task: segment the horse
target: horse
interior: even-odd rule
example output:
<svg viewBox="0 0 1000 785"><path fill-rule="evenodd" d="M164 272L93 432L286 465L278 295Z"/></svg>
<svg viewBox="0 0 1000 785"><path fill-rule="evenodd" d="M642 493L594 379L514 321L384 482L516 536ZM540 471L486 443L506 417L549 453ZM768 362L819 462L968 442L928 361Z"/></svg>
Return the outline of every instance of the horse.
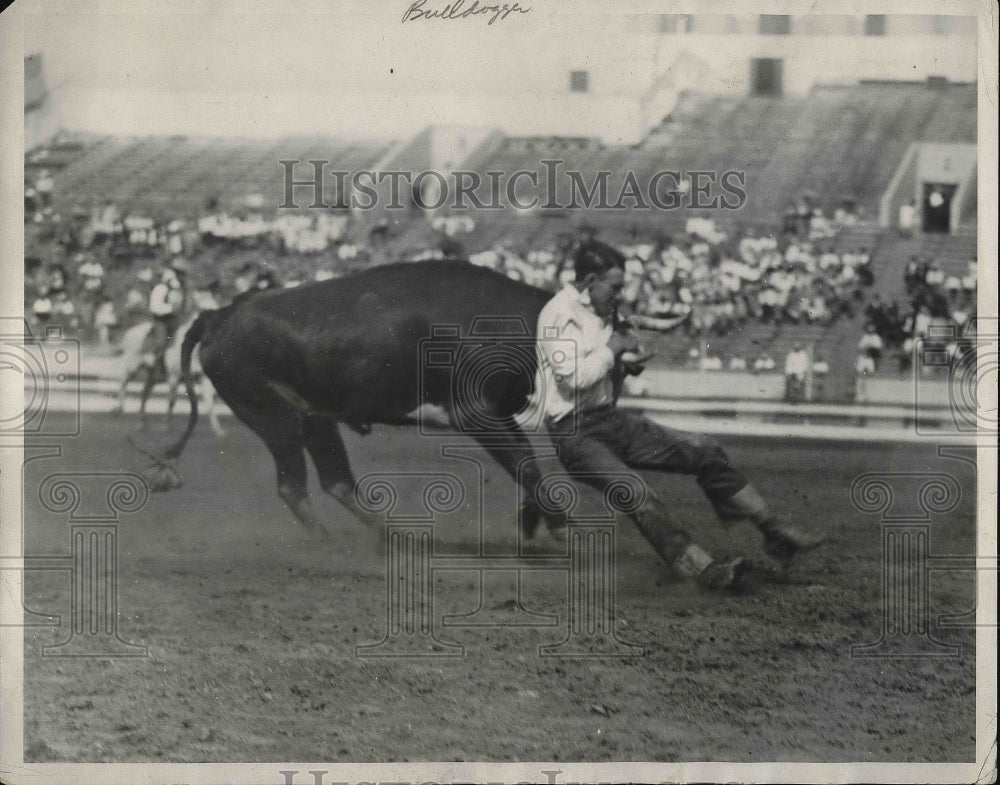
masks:
<svg viewBox="0 0 1000 785"><path fill-rule="evenodd" d="M111 413L118 415L124 413L128 384L145 374L139 409L143 429L147 426L146 405L154 385L163 380L168 386L167 426L169 428L182 379L181 348L184 336L198 317L199 311L193 311L175 332L164 352L163 361L164 378L160 375L155 355L147 346L147 339L153 326L151 321L142 322L128 329L123 335L120 346L122 351L118 401ZM200 386L202 405L208 416L213 433L217 436L223 436L225 432L220 423L215 408L215 390L208 378L201 374L198 360L196 356L192 360L193 373L200 376Z"/></svg>

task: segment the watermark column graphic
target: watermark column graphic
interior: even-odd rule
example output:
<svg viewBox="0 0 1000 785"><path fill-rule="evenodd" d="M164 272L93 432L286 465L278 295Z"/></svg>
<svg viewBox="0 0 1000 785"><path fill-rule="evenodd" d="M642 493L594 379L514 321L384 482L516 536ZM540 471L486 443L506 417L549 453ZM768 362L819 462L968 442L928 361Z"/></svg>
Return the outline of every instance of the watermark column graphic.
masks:
<svg viewBox="0 0 1000 785"><path fill-rule="evenodd" d="M599 475L578 474L571 480L565 474L553 473L542 478L537 495L542 512L551 514L564 513L567 517L568 560L567 571L567 600L568 612L566 637L558 643L539 647L539 657L640 657L645 655L645 648L619 639L616 627L616 525L619 517L632 515L642 507L646 498L646 485L639 476L631 473L611 473ZM602 505L595 509L581 503L581 495L575 482L588 483L597 481L603 486Z"/></svg>
<svg viewBox="0 0 1000 785"><path fill-rule="evenodd" d="M434 574L443 571L479 572L482 587L487 586L485 575L492 572L515 573L520 591L522 573L538 570L563 572L567 577L565 599L567 609L565 638L557 643L538 647L541 657L643 657L644 648L620 640L616 630L615 584L615 522L618 515L635 513L646 496L641 478L631 474L604 476L603 510L585 511L575 484L562 474L546 475L538 488L543 513L568 512L568 554L534 556L482 555L439 555L434 552L434 515L456 512L466 500L465 487L458 477L445 473L396 473L368 474L358 482L356 494L359 503L368 513L384 516L386 531L386 631L381 641L355 646L357 657L421 657L464 656L464 647L438 638L438 625L457 628L556 626L542 614L532 614L539 620L526 622L518 614L510 619L483 620L476 611L439 619L434 606ZM401 487L416 480L424 485L418 493L400 493ZM419 497L419 509L399 512L401 506L412 506Z"/></svg>
<svg viewBox="0 0 1000 785"><path fill-rule="evenodd" d="M446 615L442 624L449 627L542 627L558 625L558 615L530 611L522 602L523 580L520 520L518 528L517 552L489 543L485 535L487 516L482 504L485 482L484 463L492 458L518 479L518 496L502 509L523 516L529 507L533 484L524 480L522 470L529 465L535 478L537 460L556 456L544 424L544 411L536 400L519 405L535 383L539 351L534 328L523 313L477 314L468 325L453 323L430 325L429 336L419 341L418 386L422 400L435 401L449 413L452 429L475 440L475 444L443 443L440 455L474 464L477 472L479 495L477 560L436 563L438 569L467 570L478 575L478 605L468 612ZM552 353L559 353L564 363L576 365L576 342L547 335L544 339ZM442 433L435 418L424 413L418 420L422 437L453 439L453 432Z"/></svg>
<svg viewBox="0 0 1000 785"><path fill-rule="evenodd" d="M37 612L29 608L24 599L24 588L23 573L25 569L23 551L25 532L22 512L22 523L20 535L21 551L17 556L0 555L0 579L3 583L3 590L0 594L0 620L17 619L16 623L0 621L0 627L58 627L62 624L60 615ZM0 455L9 456L20 461L20 487L23 491L27 486L26 474L29 463L50 458L58 458L62 456L62 447L57 444L36 445L11 443L7 444L0 440ZM12 573L23 574L17 591L8 579Z"/></svg>
<svg viewBox="0 0 1000 785"><path fill-rule="evenodd" d="M538 340L524 315L477 315L466 332L461 324L432 324L429 337L420 342L417 367L419 400L446 410L453 428L475 440L476 446L445 444L441 455L473 463L477 470L476 551L474 555L437 555L434 550L434 518L425 487L421 512L405 517L397 515L400 481L418 476L429 483L441 480L439 475L381 473L364 478L357 484L358 505L373 513L386 515L387 632L381 642L356 647L357 656L431 656L450 653L436 637L432 574L441 571L463 571L479 575L478 606L467 613L451 613L440 620L443 627L557 627L558 615L535 613L522 605L523 575L530 570L558 571L566 575L567 633L561 642L539 648L539 656L596 657L642 656L645 650L617 638L615 604L615 525L618 515L634 513L645 501L645 486L640 477L626 473L576 478L605 490L601 510L585 512L575 485L563 473L546 476L537 460L558 457L545 426L543 407L536 404L550 391L535 389L534 407L528 399L540 361L550 363L557 385L565 374L575 373L576 343L549 331ZM517 550L512 552L488 544L485 527L483 459L488 455L514 476L518 496L509 509L517 523ZM523 531L536 529L536 514L567 525L568 553L532 556L523 549ZM421 436L441 436L441 429L418 415ZM517 589L511 603L511 577ZM457 511L459 502L441 512ZM486 608L488 593L494 604Z"/></svg>
<svg viewBox="0 0 1000 785"><path fill-rule="evenodd" d="M355 657L455 657L464 655L463 647L437 639L432 574L433 538L435 515L458 511L467 496L462 480L451 473L399 473L373 473L360 479L356 488L356 499L364 511L376 516L384 516L385 527L386 603L386 632L380 642L355 646ZM397 485L403 482L422 484L418 508L403 512L399 511L401 500ZM404 505L413 507L414 494L408 493Z"/></svg>
<svg viewBox="0 0 1000 785"><path fill-rule="evenodd" d="M525 555L522 519L524 512L519 496L525 489L523 474L528 467L534 467L539 458L554 458L557 450L551 445L534 447L531 455L522 457L517 467L518 482L512 487L511 510L519 510L517 522L517 548L513 552L502 544L492 547L487 538L487 515L484 505L485 480L484 461L486 457L484 448L476 444L446 444L441 447L441 456L464 461L475 466L478 487L477 534L477 555L469 560L453 559L436 561L436 569L475 573L478 583L478 601L475 608L467 612L447 614L442 617L442 626L465 628L485 627L500 628L554 627L559 624L559 615L531 610L524 602L524 578L529 571L547 568L548 560ZM495 445L491 446L495 457L506 452L523 455L523 445Z"/></svg>
<svg viewBox="0 0 1000 785"><path fill-rule="evenodd" d="M851 499L856 509L866 513L879 514L882 537L882 601L881 634L876 642L851 646L851 657L899 658L914 657L958 658L962 647L935 639L930 629L929 576L931 565L931 514L943 515L955 509L961 500L961 486L952 475L944 473L865 473L857 478L851 487Z"/></svg>
<svg viewBox="0 0 1000 785"><path fill-rule="evenodd" d="M131 643L121 637L118 627L118 530L120 515L133 513L143 508L148 500L149 490L138 475L115 473L55 473L46 477L39 487L38 496L43 506L55 514L68 514L70 526L70 555L33 555L24 557L24 570L64 569L70 572L71 591L69 637L61 643L42 646L42 657L148 657L148 646Z"/></svg>
<svg viewBox="0 0 1000 785"><path fill-rule="evenodd" d="M954 557L931 557L929 567L931 574L953 572L971 573L977 575L984 571L997 572L1000 565L997 555L988 556ZM974 629L979 626L997 627L995 623L980 625L977 619L978 595L968 611L938 615L936 622L940 629ZM977 447L966 444L957 445L938 445L937 452L939 457L965 463L977 476L978 489L978 474ZM987 513L985 518L980 517L977 526L977 534L981 533L982 521L996 520L996 495L992 494L992 510ZM977 587L977 596L980 591Z"/></svg>

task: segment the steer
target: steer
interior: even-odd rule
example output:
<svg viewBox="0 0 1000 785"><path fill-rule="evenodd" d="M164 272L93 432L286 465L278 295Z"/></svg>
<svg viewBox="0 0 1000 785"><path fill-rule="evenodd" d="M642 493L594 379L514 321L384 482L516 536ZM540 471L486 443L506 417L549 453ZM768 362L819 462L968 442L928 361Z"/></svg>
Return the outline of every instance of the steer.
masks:
<svg viewBox="0 0 1000 785"><path fill-rule="evenodd" d="M338 426L343 424L364 435L376 423L410 423L419 407L434 406L445 410L452 425L476 439L521 486L522 529L529 538L543 519L535 498L541 475L528 437L516 418L525 411L535 383L536 359L534 349L539 312L552 294L466 262L436 261L381 266L325 282L243 296L225 309L202 314L185 336L182 348L182 369L192 410L180 440L166 450L166 461L178 459L195 426L199 411L190 383L191 353L197 344L202 368L232 412L262 438L276 461L278 493L303 524L324 531L309 501L305 452L310 453L322 487L361 520L367 519L355 497L355 482ZM549 526L556 529L565 524L564 515L547 513ZM483 325L497 331L495 340L482 337ZM455 363L472 364L462 371Z"/></svg>

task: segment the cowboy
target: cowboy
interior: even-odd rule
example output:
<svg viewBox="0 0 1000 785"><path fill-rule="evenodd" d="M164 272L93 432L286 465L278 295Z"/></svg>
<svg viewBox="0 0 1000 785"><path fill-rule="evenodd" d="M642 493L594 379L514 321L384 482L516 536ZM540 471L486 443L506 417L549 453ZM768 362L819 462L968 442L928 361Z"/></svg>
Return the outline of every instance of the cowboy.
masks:
<svg viewBox="0 0 1000 785"><path fill-rule="evenodd" d="M616 364L642 353L634 334L613 329L625 279L625 257L618 251L598 241L585 242L574 252L575 282L555 295L541 311L538 324L539 365L536 392L562 465L574 476L602 491L627 469L650 469L694 475L723 523L750 520L764 533L766 552L786 565L795 554L819 545L820 541L779 520L747 478L734 467L719 444L706 437L659 426L635 410L615 406L614 371ZM738 589L745 567L742 557L726 562L717 561L674 523L670 505L649 490L642 505L630 517L664 561L705 587L717 590ZM569 340L575 345L575 357L568 357L564 347ZM559 339L548 342L542 335Z"/></svg>

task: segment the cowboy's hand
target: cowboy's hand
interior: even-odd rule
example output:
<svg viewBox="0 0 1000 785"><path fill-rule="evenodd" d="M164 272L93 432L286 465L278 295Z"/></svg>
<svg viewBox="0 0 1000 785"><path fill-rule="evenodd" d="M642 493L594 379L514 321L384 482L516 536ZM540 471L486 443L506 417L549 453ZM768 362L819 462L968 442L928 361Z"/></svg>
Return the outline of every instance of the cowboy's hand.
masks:
<svg viewBox="0 0 1000 785"><path fill-rule="evenodd" d="M616 357L620 357L625 353L629 352L638 354L640 351L640 345L636 336L632 332L618 331L614 331L609 339L607 345Z"/></svg>
<svg viewBox="0 0 1000 785"><path fill-rule="evenodd" d="M641 348L636 352L624 352L619 359L621 364L623 373L628 376L638 376L644 371L647 362L654 356L653 353L649 353Z"/></svg>

